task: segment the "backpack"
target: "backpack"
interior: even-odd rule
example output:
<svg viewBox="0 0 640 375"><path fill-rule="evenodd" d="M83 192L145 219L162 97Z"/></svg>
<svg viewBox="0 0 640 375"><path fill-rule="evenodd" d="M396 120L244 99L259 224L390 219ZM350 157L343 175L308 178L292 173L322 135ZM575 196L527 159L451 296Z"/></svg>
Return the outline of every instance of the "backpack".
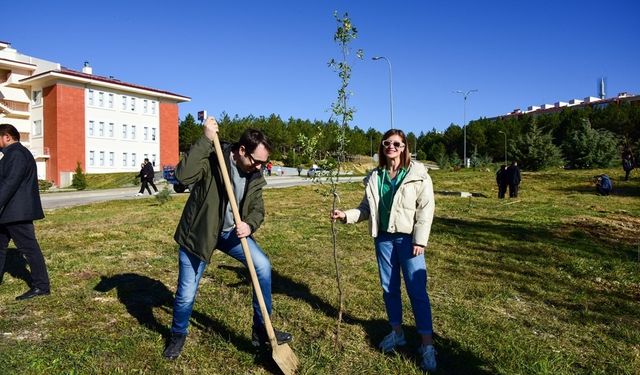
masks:
<svg viewBox="0 0 640 375"><path fill-rule="evenodd" d="M623 168L625 171L633 169L632 168L632 164L631 159L629 159L625 158L624 160L623 158Z"/></svg>

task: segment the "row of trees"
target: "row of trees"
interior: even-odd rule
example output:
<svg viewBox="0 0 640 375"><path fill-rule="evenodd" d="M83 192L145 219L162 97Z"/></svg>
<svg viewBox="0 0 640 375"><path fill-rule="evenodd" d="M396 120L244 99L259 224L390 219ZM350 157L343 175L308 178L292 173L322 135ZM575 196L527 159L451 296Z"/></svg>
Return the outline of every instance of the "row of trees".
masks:
<svg viewBox="0 0 640 375"><path fill-rule="evenodd" d="M627 103L613 104L603 108L582 107L578 108L568 108L558 113L536 116L526 115L493 120L484 118L469 122L467 129L467 145L472 165L477 166L504 160L506 139L507 159L517 160L524 169L535 170L564 165L573 168L608 167L620 160L620 153L623 148L630 148L638 155L640 135L640 106ZM300 135L309 138L319 134L316 155L311 156L314 161L331 157L339 147L337 135L341 125L333 121L312 121L291 118L285 121L275 114L265 117L231 117L224 113L219 118L222 139L237 139L245 128L255 128L263 130L271 139L275 149L272 155L273 159L282 160L288 165L306 164L312 161L301 153ZM452 123L444 132L433 130L417 134L407 133L409 146L412 151L417 148L417 158L423 160L433 160L443 167L462 164L463 128ZM371 155L376 152L383 133L371 128L364 130L356 126L346 129L346 152L352 155ZM190 114L180 123L180 150L186 152L194 141L202 135L202 128Z"/></svg>

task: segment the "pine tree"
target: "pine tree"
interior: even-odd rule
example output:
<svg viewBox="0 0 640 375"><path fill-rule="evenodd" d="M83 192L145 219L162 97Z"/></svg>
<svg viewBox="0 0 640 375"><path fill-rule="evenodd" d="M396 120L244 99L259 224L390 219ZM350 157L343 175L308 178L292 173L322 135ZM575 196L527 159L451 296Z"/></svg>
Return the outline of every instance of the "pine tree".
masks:
<svg viewBox="0 0 640 375"><path fill-rule="evenodd" d="M519 164L523 169L535 171L563 165L561 153L559 148L553 144L551 134L542 132L534 121L528 132L523 135L519 136L511 147L511 155L514 155Z"/></svg>
<svg viewBox="0 0 640 375"><path fill-rule="evenodd" d="M589 120L585 118L578 128L569 133L562 145L564 155L570 167L580 169L609 167L618 160L618 153L617 148L618 140L613 133L606 130L601 130L593 129Z"/></svg>
<svg viewBox="0 0 640 375"><path fill-rule="evenodd" d="M80 162L77 162L77 166L75 170L75 172L72 179L72 187L73 187L78 190L83 190L87 188L86 176L82 169Z"/></svg>

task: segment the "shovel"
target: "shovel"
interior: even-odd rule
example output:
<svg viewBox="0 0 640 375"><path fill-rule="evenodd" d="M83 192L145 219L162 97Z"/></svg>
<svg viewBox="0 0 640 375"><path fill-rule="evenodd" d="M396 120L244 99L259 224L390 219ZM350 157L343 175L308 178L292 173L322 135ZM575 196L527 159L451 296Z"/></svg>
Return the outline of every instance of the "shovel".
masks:
<svg viewBox="0 0 640 375"><path fill-rule="evenodd" d="M272 357L282 372L286 375L290 375L294 374L298 365L298 359L289 346L285 343L280 345L278 344L264 300L250 252L247 240L243 236L240 240L247 263L247 267L249 270L254 291L257 297L263 318L265 323L265 327L272 349ZM225 160L217 133L214 133L213 142L220 168L226 190L232 210L235 222L239 223L241 220L232 185L229 177Z"/></svg>

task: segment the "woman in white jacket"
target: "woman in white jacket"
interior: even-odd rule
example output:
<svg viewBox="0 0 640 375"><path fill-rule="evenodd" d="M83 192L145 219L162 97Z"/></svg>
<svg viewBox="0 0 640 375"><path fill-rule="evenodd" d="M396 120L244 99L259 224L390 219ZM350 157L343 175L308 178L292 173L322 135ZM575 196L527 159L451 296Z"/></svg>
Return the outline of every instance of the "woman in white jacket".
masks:
<svg viewBox="0 0 640 375"><path fill-rule="evenodd" d="M421 365L423 369L431 371L436 368L436 362L432 336L433 332L431 310L427 289L427 274L424 250L428 242L435 207L432 182L425 167L421 163L412 162L405 134L402 130L392 129L385 133L379 148L379 166L369 174L365 180L365 195L358 207L347 211L333 210L330 218L346 223L354 223L369 219L369 231L374 239L379 273L387 315L392 329L379 345L383 352L389 352L406 343L402 327L402 310L400 273L402 272L411 303L418 332L422 338L419 352L422 358Z"/></svg>

